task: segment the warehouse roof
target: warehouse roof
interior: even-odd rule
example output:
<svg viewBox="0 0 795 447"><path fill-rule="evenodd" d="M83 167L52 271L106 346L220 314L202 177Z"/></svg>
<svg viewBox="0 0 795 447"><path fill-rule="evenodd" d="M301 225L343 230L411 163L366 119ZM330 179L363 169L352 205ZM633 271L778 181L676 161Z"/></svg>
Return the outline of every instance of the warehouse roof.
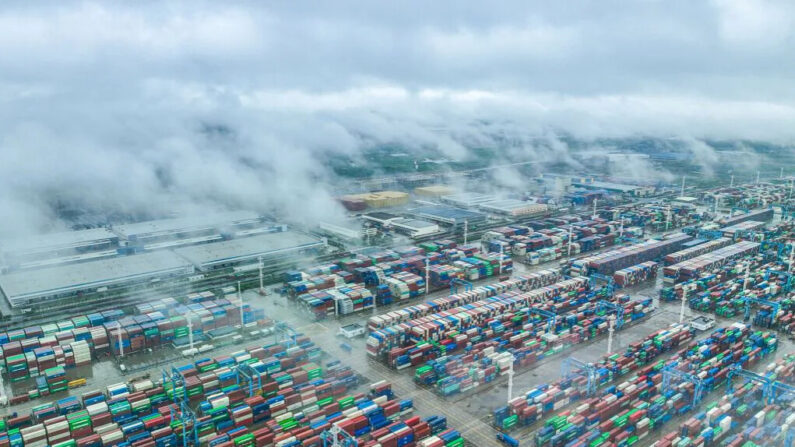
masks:
<svg viewBox="0 0 795 447"><path fill-rule="evenodd" d="M245 211L232 212L206 215L207 216L177 218L156 220L115 226L113 229L120 234L128 238L132 236L149 234L170 233L182 230L194 229L208 227L216 227L250 220L254 221L262 218L256 213Z"/></svg>
<svg viewBox="0 0 795 447"><path fill-rule="evenodd" d="M181 270L187 271L191 267L189 263L170 252L152 252L142 254L105 259L33 270L21 271L0 275L0 287L11 302L21 299L65 293L110 285L136 279L151 277Z"/></svg>
<svg viewBox="0 0 795 447"><path fill-rule="evenodd" d="M487 218L484 214L477 212L452 207L436 206L431 206L427 207L421 207L410 210L412 213L418 216L448 222L454 223L458 221L462 222L466 220L474 221Z"/></svg>
<svg viewBox="0 0 795 447"><path fill-rule="evenodd" d="M444 202L465 206L471 206L486 202L492 201L496 199L494 196L471 192L464 192L456 194L444 196L440 199Z"/></svg>
<svg viewBox="0 0 795 447"><path fill-rule="evenodd" d="M402 218L391 222L392 225L401 226L407 228L419 229L432 228L438 228L438 225L432 222L427 221L418 219L412 219Z"/></svg>
<svg viewBox="0 0 795 447"><path fill-rule="evenodd" d="M202 268L224 263L246 261L261 256L265 257L303 250L309 248L319 247L324 244L322 240L308 235L291 231L285 231L225 241L186 247L175 249L174 252Z"/></svg>
<svg viewBox="0 0 795 447"><path fill-rule="evenodd" d="M335 236L353 240L361 239L362 235L362 224L356 220L349 220L339 224L335 224L327 222L320 222L318 225L319 229Z"/></svg>
<svg viewBox="0 0 795 447"><path fill-rule="evenodd" d="M495 200L480 204L479 206L485 208L494 209L511 210L526 207L534 203L515 199L504 199L502 200Z"/></svg>
<svg viewBox="0 0 795 447"><path fill-rule="evenodd" d="M363 219L374 222L379 225L386 225L392 222L401 218L399 215L383 212L374 212L361 215Z"/></svg>
<svg viewBox="0 0 795 447"><path fill-rule="evenodd" d="M606 182L595 181L586 183L578 182L573 182L573 186L584 187L594 189L601 189L624 192L632 192L641 188L635 185L622 184L618 183Z"/></svg>
<svg viewBox="0 0 795 447"><path fill-rule="evenodd" d="M118 238L119 237L103 227L94 229L49 233L33 236L19 238L0 241L0 251L8 253L43 251L49 249L63 248L84 246L96 241Z"/></svg>

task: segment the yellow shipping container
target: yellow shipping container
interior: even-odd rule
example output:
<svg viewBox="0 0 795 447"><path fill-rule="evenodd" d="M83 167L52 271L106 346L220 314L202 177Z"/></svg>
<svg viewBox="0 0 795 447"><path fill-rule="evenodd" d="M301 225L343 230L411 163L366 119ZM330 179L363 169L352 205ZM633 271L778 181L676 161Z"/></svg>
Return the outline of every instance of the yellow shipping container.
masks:
<svg viewBox="0 0 795 447"><path fill-rule="evenodd" d="M87 382L85 378L80 378L68 382L67 384L69 388L75 388L86 385Z"/></svg>

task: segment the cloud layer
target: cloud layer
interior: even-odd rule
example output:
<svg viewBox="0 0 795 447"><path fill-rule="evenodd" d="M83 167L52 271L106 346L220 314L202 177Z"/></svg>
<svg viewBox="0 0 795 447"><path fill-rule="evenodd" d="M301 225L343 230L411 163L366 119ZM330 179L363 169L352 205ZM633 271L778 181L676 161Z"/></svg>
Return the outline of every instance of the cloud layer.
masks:
<svg viewBox="0 0 795 447"><path fill-rule="evenodd" d="M313 220L340 212L329 200L337 185L316 154L337 152L355 157L362 148L381 143L400 144L408 149L434 148L450 158L463 158L471 146L499 147L507 138L530 159L565 160L571 157L555 136L562 133L586 140L639 135L690 140L695 161L709 166L715 155L702 139L750 139L792 145L795 135L795 93L790 86L795 70L795 6L787 1L646 1L636 2L585 1L577 8L551 2L424 2L392 4L377 2L238 3L232 6L192 1L127 4L100 2L6 2L0 9L0 205L5 212L0 235L52 228L54 200L126 211L194 211L243 206L259 210L278 209L291 217ZM541 136L554 143L537 146L532 142Z"/></svg>

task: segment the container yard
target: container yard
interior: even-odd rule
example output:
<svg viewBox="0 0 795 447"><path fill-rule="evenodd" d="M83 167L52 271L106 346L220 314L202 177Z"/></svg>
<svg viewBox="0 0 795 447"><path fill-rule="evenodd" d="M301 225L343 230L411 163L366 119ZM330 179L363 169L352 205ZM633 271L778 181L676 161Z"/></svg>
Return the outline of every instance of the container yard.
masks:
<svg viewBox="0 0 795 447"><path fill-rule="evenodd" d="M3 2L0 22L0 267L0 447L795 447L795 97L791 92L795 3L781 0L685 2L588 2L575 8L556 2L460 2L399 6L376 2L315 2L307 9L298 2L86 2L69 7L62 2Z"/></svg>
<svg viewBox="0 0 795 447"><path fill-rule="evenodd" d="M591 200L574 209L523 212L539 205L473 194L445 195L445 188L418 188L404 195L389 193L343 199L373 208L390 208L360 217L384 231L398 230L411 239L389 244L324 246L322 236L273 225L261 220L232 219L239 236L230 240L179 243L140 253L128 252L40 269L19 268L0 275L7 310L44 300L59 303L87 287L113 287L116 295L138 290L127 299L89 301L63 316L24 312L0 329L0 360L5 418L0 426L0 444L19 447L206 446L607 446L789 445L795 422L791 404L795 399L795 281L793 277L795 228L782 210L735 200L748 208L715 213L714 194L703 194L686 206L676 201L597 206ZM128 226L120 239L101 231L72 238L59 235L41 243L59 249L77 244L88 253L104 253L110 245L137 238L150 247L163 243L170 231L184 238L213 236L216 225L178 223ZM425 238L410 232L423 230L416 218L435 222ZM710 318L715 328L692 323L696 317ZM7 259L18 259L24 251L15 244ZM422 207L398 208L416 196ZM55 299L45 293L54 287L65 292ZM141 280L158 285L144 295Z"/></svg>

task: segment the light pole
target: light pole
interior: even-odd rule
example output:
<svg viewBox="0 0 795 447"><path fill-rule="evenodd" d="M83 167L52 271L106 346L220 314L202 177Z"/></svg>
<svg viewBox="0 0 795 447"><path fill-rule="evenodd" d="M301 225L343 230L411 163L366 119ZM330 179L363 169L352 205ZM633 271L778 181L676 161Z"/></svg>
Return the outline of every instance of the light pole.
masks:
<svg viewBox="0 0 795 447"><path fill-rule="evenodd" d="M191 351L191 353L194 347L193 326L191 315L192 314L188 314L188 325L189 333L188 331L189 343L189 347Z"/></svg>
<svg viewBox="0 0 795 447"><path fill-rule="evenodd" d="M570 224L568 238L568 251L567 256L570 261L571 256L572 244L573 230L573 226L574 225Z"/></svg>
<svg viewBox="0 0 795 447"><path fill-rule="evenodd" d="M468 220L465 220L464 223L464 245L466 246L468 242Z"/></svg>
<svg viewBox="0 0 795 447"><path fill-rule="evenodd" d="M116 320L117 335L117 339L119 347L119 354L120 358L124 356L124 353L122 340L122 336L121 332L122 328L121 324L117 321Z"/></svg>
<svg viewBox="0 0 795 447"><path fill-rule="evenodd" d="M789 260L788 273L792 274L793 264L794 260L795 262L795 240L790 240L791 247Z"/></svg>
<svg viewBox="0 0 795 447"><path fill-rule="evenodd" d="M683 197L684 197L685 193L685 184L686 176L683 175L682 180L681 192L680 196Z"/></svg>
<svg viewBox="0 0 795 447"><path fill-rule="evenodd" d="M514 372L514 366L515 358L513 354L511 354L510 363L507 374L508 374L508 402L512 401L513 382Z"/></svg>
<svg viewBox="0 0 795 447"><path fill-rule="evenodd" d="M666 211L666 233L668 230L670 225L671 215L671 208L669 204Z"/></svg>
<svg viewBox="0 0 795 447"><path fill-rule="evenodd" d="M428 295L429 291L429 280L430 282L429 271L430 269L429 260L428 256L426 254L425 265L425 295Z"/></svg>
<svg viewBox="0 0 795 447"><path fill-rule="evenodd" d="M259 292L261 295L265 295L264 282L263 269L263 265L262 256L258 257L259 279Z"/></svg>
<svg viewBox="0 0 795 447"><path fill-rule="evenodd" d="M609 355L612 351L613 336L614 332L614 328L616 317L613 313L608 318L608 335L607 354Z"/></svg>
<svg viewBox="0 0 795 447"><path fill-rule="evenodd" d="M679 319L679 324L683 323L684 320L685 310L687 298L688 293L693 285L695 284L688 284L683 286L683 292L681 301L681 305Z"/></svg>
<svg viewBox="0 0 795 447"><path fill-rule="evenodd" d="M243 300L241 290L241 283L239 280L237 283L237 294L239 302L240 316L241 322L240 320L241 329L243 328L244 324L244 317Z"/></svg>
<svg viewBox="0 0 795 447"><path fill-rule="evenodd" d="M500 277L502 275L503 255L504 250L504 246L502 242L500 242L499 261L499 273Z"/></svg>

